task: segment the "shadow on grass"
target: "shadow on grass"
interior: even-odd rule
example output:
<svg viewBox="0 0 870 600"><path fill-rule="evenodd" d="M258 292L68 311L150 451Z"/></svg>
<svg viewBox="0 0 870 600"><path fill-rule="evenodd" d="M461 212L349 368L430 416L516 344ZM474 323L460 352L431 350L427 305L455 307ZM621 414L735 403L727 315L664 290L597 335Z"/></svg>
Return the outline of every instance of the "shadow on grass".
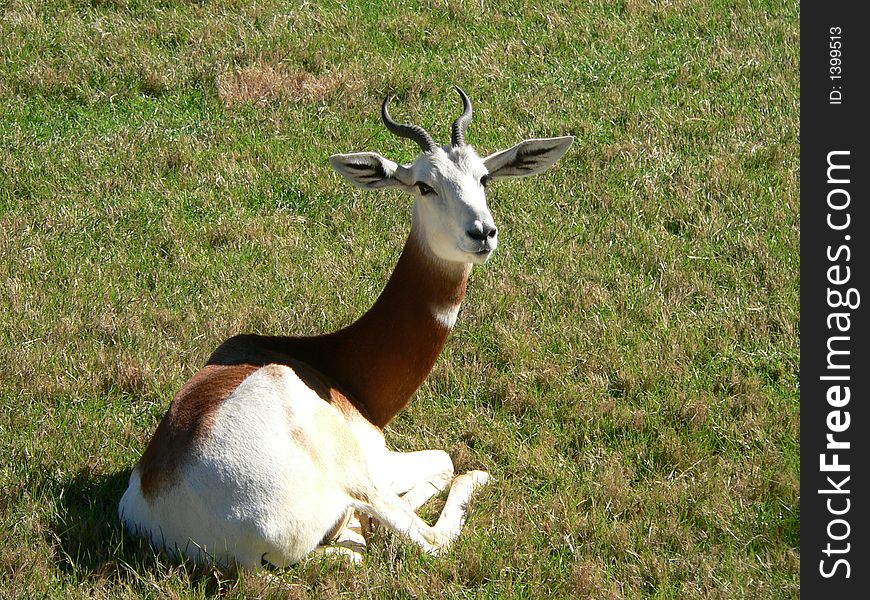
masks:
<svg viewBox="0 0 870 600"><path fill-rule="evenodd" d="M125 562L133 556L124 556L124 544L133 546L123 533L117 514L118 502L126 488L130 473L129 469L110 474L94 474L88 469L83 469L61 483L57 514L51 528L59 547L57 552L58 566L67 574L75 574L76 578L107 577L110 572L117 572L119 560Z"/></svg>

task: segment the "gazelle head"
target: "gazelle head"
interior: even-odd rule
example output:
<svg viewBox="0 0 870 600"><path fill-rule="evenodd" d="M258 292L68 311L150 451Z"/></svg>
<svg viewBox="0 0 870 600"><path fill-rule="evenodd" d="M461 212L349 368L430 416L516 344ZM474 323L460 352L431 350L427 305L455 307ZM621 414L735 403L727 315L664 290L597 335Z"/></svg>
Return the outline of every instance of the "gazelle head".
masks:
<svg viewBox="0 0 870 600"><path fill-rule="evenodd" d="M391 97L385 99L382 106L382 119L389 130L398 136L414 140L423 150L412 164L400 165L374 152L337 154L330 157L330 162L337 172L359 187L369 189L394 187L415 195L414 226L431 252L442 260L463 263L484 263L498 245L498 230L486 202L486 189L490 183L503 178L521 177L541 173L555 163L567 150L573 141L573 136L525 140L511 148L481 158L465 140L465 133L473 113L471 101L462 89L456 87L463 101L463 114L452 123L451 145L438 146L432 136L420 126L396 123L391 117L388 108Z"/></svg>

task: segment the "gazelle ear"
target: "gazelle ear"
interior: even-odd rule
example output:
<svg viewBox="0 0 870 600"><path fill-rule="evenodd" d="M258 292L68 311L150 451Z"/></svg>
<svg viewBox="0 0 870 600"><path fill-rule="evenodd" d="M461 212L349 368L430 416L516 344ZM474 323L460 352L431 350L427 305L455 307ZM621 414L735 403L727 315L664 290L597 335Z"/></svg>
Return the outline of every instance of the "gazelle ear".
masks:
<svg viewBox="0 0 870 600"><path fill-rule="evenodd" d="M562 137L526 140L509 149L492 154L483 160L491 178L495 179L513 177L521 177L541 173L551 166L566 152L573 142L574 136L564 136Z"/></svg>
<svg viewBox="0 0 870 600"><path fill-rule="evenodd" d="M406 187L414 182L407 183L401 179L407 179L405 168L373 152L360 152L362 153L340 154L332 155L329 159L330 163L335 170L356 186L365 189L373 189L395 187Z"/></svg>

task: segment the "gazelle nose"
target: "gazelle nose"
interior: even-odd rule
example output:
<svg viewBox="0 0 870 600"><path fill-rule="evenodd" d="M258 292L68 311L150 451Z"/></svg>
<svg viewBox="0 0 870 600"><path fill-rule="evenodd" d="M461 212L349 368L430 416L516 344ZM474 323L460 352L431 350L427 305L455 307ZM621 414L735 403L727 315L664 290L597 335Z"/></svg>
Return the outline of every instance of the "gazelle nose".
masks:
<svg viewBox="0 0 870 600"><path fill-rule="evenodd" d="M493 224L493 226L482 224L476 224L476 228L467 230L466 232L468 236L477 241L483 241L495 238L497 234L497 229Z"/></svg>

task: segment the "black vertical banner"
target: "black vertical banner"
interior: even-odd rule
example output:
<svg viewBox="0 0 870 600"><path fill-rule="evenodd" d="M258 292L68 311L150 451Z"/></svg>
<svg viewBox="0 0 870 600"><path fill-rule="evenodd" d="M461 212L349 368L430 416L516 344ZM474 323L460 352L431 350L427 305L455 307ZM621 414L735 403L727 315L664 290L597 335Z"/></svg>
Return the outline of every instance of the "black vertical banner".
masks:
<svg viewBox="0 0 870 600"><path fill-rule="evenodd" d="M865 598L870 588L870 531L868 527L870 476L870 341L867 323L870 306L868 239L870 235L870 164L868 132L870 105L866 82L870 72L870 22L857 10L864 3L806 2L801 4L801 591L804 598Z"/></svg>

